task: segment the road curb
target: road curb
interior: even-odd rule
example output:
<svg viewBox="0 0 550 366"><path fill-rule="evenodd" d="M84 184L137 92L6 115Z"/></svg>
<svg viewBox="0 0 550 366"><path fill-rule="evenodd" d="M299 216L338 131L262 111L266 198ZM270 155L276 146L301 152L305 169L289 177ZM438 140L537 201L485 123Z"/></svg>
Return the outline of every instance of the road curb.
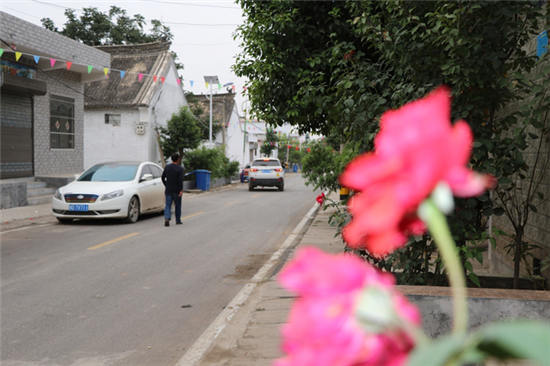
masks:
<svg viewBox="0 0 550 366"><path fill-rule="evenodd" d="M212 344L234 316L243 306L247 300L259 284L269 277L270 272L278 263L281 257L286 251L295 241L304 227L314 219L319 209L320 205L316 203L308 212L269 260L263 265L252 279L241 290L215 319L175 365L176 366L197 366Z"/></svg>

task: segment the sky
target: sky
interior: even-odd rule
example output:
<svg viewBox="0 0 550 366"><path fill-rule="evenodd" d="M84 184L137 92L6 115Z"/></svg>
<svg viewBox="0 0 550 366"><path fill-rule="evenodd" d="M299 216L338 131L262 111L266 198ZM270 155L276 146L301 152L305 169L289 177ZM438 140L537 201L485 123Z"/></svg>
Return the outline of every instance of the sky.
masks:
<svg viewBox="0 0 550 366"><path fill-rule="evenodd" d="M67 8L74 9L77 16L82 15L82 8L94 7L105 13L113 5L126 10L129 17L140 13L147 21L146 32L151 28L151 20L156 19L162 21L164 25L168 26L174 36L171 49L178 54L178 62L184 64L184 70L178 71L184 80L184 89L195 94L210 94L210 89L205 86L204 76L217 75L221 84L234 83L238 110L242 116L242 110L247 107L243 93L246 79L236 77L231 68L235 61L236 54L240 53L239 40L233 40L233 34L238 26L245 21L241 8L231 0L111 0L105 1L51 0L0 0L0 10L14 16L40 26L42 18L51 18L58 29L63 29L66 18L64 13ZM225 87L219 90L216 85L211 92L226 92Z"/></svg>

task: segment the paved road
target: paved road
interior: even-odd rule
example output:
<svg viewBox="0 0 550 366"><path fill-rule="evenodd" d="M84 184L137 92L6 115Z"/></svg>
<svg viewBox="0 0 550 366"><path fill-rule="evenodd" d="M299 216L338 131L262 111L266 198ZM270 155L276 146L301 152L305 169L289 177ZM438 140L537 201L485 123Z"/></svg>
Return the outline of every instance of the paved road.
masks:
<svg viewBox="0 0 550 366"><path fill-rule="evenodd" d="M284 193L269 189L249 192L245 184L234 189L195 196L183 201L183 225L164 228L162 215L145 217L135 224L123 224L117 221L77 222L70 225L53 224L16 230L2 234L1 297L2 366L103 365L174 365L207 327L271 255L314 204L316 193L304 185L301 175L287 176Z"/></svg>

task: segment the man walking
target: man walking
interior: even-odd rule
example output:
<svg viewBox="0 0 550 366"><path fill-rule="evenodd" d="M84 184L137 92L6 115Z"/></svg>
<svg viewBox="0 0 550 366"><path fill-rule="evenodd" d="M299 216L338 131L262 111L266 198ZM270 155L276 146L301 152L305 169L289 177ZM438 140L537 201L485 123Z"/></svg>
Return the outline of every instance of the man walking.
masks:
<svg viewBox="0 0 550 366"><path fill-rule="evenodd" d="M180 165L181 157L175 152L171 157L172 163L167 165L164 170L162 176L162 181L165 186L165 207L164 214L166 227L170 226L172 201L175 205L175 214L176 224L182 224L181 219L181 198L183 194L183 187L184 169Z"/></svg>

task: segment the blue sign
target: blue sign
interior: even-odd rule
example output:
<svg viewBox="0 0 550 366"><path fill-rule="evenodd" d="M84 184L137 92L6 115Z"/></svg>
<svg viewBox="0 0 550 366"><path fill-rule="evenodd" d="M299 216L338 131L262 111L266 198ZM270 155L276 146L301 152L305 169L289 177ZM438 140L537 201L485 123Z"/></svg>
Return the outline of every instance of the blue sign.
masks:
<svg viewBox="0 0 550 366"><path fill-rule="evenodd" d="M537 55L539 58L547 52L548 52L547 45L548 47L548 34L546 30L537 36Z"/></svg>

